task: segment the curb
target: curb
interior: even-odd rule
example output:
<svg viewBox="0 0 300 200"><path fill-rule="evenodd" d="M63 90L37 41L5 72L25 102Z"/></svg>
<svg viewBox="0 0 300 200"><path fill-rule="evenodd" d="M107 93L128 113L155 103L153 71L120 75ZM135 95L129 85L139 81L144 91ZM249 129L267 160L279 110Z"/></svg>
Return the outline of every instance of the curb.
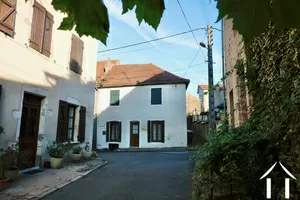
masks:
<svg viewBox="0 0 300 200"><path fill-rule="evenodd" d="M104 159L101 160L105 161L101 164L84 173L69 180L65 182L61 183L58 184L47 190L42 192L41 194L31 198L31 199L38 200L39 200L47 196L64 187L86 176L96 170L107 165L109 163L108 160Z"/></svg>

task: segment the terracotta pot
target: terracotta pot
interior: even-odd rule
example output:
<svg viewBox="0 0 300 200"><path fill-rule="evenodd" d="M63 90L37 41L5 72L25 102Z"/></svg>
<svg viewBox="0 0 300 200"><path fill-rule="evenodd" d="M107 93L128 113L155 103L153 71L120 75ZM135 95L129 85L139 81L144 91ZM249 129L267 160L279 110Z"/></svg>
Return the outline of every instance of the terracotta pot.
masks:
<svg viewBox="0 0 300 200"><path fill-rule="evenodd" d="M0 179L0 191L3 191L6 187L8 183L9 179L10 178L3 178L5 179Z"/></svg>
<svg viewBox="0 0 300 200"><path fill-rule="evenodd" d="M79 162L82 156L82 154L72 154L71 157L72 161L78 162L78 160Z"/></svg>
<svg viewBox="0 0 300 200"><path fill-rule="evenodd" d="M57 169L60 168L62 164L62 160L64 159L60 158L54 158L52 157L50 158L51 168Z"/></svg>
<svg viewBox="0 0 300 200"><path fill-rule="evenodd" d="M9 178L9 182L11 182L15 181L19 179L19 173L20 169L18 167L17 169L7 170L5 170L4 176Z"/></svg>
<svg viewBox="0 0 300 200"><path fill-rule="evenodd" d="M93 152L89 151L85 151L83 152L83 156L86 160L87 159L91 158Z"/></svg>

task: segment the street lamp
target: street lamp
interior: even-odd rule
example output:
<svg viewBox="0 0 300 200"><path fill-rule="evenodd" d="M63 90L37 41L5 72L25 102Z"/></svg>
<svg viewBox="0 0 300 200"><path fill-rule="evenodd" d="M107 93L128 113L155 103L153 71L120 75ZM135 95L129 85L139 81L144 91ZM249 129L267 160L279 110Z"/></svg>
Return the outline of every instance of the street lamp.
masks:
<svg viewBox="0 0 300 200"><path fill-rule="evenodd" d="M202 42L198 43L200 44L200 46L207 49L206 44Z"/></svg>

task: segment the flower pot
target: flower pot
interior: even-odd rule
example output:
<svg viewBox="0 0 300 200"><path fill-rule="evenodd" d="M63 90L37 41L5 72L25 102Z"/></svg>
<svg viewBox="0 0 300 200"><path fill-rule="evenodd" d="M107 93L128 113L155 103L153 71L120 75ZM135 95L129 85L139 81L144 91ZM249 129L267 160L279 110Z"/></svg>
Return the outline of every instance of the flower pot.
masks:
<svg viewBox="0 0 300 200"><path fill-rule="evenodd" d="M3 191L6 187L8 183L9 179L10 178L3 178L5 179L0 179L0 191Z"/></svg>
<svg viewBox="0 0 300 200"><path fill-rule="evenodd" d="M54 158L52 157L50 158L51 168L57 169L60 168L62 164L62 160L64 159L60 158Z"/></svg>
<svg viewBox="0 0 300 200"><path fill-rule="evenodd" d="M86 160L87 159L91 158L93 152L89 151L85 151L83 152L83 156Z"/></svg>
<svg viewBox="0 0 300 200"><path fill-rule="evenodd" d="M71 154L71 157L72 161L78 162L78 160L79 162L82 156L82 154Z"/></svg>
<svg viewBox="0 0 300 200"><path fill-rule="evenodd" d="M19 179L19 173L20 169L19 168L15 168L17 169L5 170L4 176L9 178L9 182L11 182L15 181Z"/></svg>

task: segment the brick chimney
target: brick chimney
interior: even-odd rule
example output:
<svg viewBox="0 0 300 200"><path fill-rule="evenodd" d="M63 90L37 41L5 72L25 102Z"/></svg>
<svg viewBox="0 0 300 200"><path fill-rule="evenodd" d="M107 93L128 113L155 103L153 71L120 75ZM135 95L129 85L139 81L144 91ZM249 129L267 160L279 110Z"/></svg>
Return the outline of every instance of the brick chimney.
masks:
<svg viewBox="0 0 300 200"><path fill-rule="evenodd" d="M98 81L99 77L100 79L115 65L120 65L120 61L118 60L111 60L109 56L108 59L103 61L98 61L97 65L96 74L96 78Z"/></svg>

